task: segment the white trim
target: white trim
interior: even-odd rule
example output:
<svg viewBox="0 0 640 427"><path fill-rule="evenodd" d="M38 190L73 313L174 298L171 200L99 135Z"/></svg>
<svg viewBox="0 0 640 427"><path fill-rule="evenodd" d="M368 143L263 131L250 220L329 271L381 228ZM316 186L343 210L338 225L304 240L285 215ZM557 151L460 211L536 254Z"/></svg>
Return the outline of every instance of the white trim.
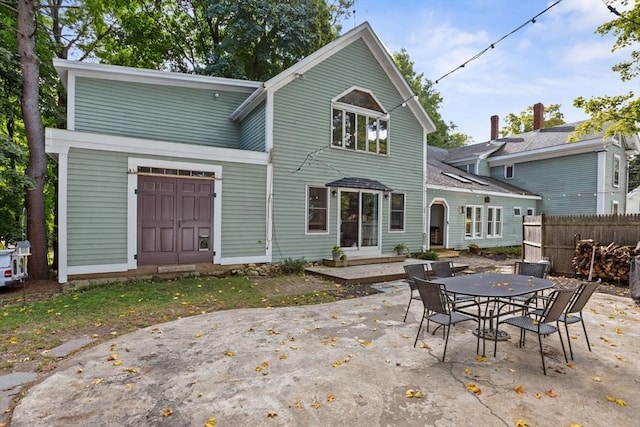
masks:
<svg viewBox="0 0 640 427"><path fill-rule="evenodd" d="M504 208L501 206L487 206L486 209L487 213L486 218L487 231L486 235L487 239L497 239L503 237L504 219ZM495 227L498 222L496 220L495 215L497 211L500 211L500 233L498 234L495 233ZM493 227L493 234L488 234L488 228L489 223L493 224L492 229ZM493 210L493 219L490 223L488 214L490 210Z"/></svg>
<svg viewBox="0 0 640 427"><path fill-rule="evenodd" d="M618 200L612 200L611 213L612 214L614 214L614 210L615 212L616 210L617 214L620 214L620 204Z"/></svg>
<svg viewBox="0 0 640 427"><path fill-rule="evenodd" d="M605 214L605 194L606 160L607 151L598 151L597 154L597 166L596 175L597 181L596 214Z"/></svg>
<svg viewBox="0 0 640 427"><path fill-rule="evenodd" d="M504 167L504 178L507 179L513 179L515 176L515 164L513 163L509 163L511 164L505 164ZM511 170L510 177L508 171Z"/></svg>
<svg viewBox="0 0 640 427"><path fill-rule="evenodd" d="M356 112L360 112L363 114L371 115L372 113L377 115L375 118L378 116L387 114L387 110L384 108L382 103L376 97L371 90L362 87L356 86L353 86L334 97L331 101L331 106L339 106L339 108L344 109L354 110ZM354 91L358 91L366 93L373 98L376 103L383 111L371 110L360 106L344 103L337 100L341 98Z"/></svg>
<svg viewBox="0 0 640 427"><path fill-rule="evenodd" d="M215 254L213 258L213 264L219 264L221 257L221 235L222 229L221 224L222 202L222 166L196 163L171 161L130 157L128 160L128 167L129 173L128 177L127 198L127 261L128 269L137 269L137 261L135 257L137 250L137 197L136 193L138 180L136 174L138 167L142 166L146 167L169 168L188 170L198 170L208 172L213 172L218 179L214 180L214 192L218 196L213 198L213 234L212 249Z"/></svg>
<svg viewBox="0 0 640 427"><path fill-rule="evenodd" d="M407 201L407 196L405 192L398 191L394 192L393 191L389 193L387 210L388 208L388 227L387 232L391 234L401 234L406 233L406 221L407 211L406 207ZM394 194L403 194L403 222L401 230L391 230L392 199Z"/></svg>
<svg viewBox="0 0 640 427"><path fill-rule="evenodd" d="M529 216L534 216L536 214L535 211L535 207L527 207L526 211L526 215Z"/></svg>
<svg viewBox="0 0 640 427"><path fill-rule="evenodd" d="M251 151L163 141L84 132L71 131L60 129L46 128L45 148L47 153L58 153L67 152L70 147L124 153L130 153L136 155L148 155L198 159L209 161L222 161L247 164L267 165L269 158L268 153Z"/></svg>
<svg viewBox="0 0 640 427"><path fill-rule="evenodd" d="M465 222L464 225L465 234L464 239L467 240L475 240L482 239L484 234L483 233L483 226L485 222L484 207L483 205L476 205L466 204L464 207ZM471 224L472 222L471 232L471 236L466 236L466 213L468 208L473 208L472 213L472 218ZM475 222L476 224L475 216L475 212L478 208L481 214L480 216L479 235L476 235L475 231Z"/></svg>
<svg viewBox="0 0 640 427"><path fill-rule="evenodd" d="M587 140L574 143L565 143L558 145L515 153L492 157L488 158L489 167L495 167L513 163L520 163L528 161L540 160L590 152L601 150L606 148L607 142L599 139Z"/></svg>
<svg viewBox="0 0 640 427"><path fill-rule="evenodd" d="M513 216L522 216L522 209L523 208L514 206L512 212ZM518 213L516 213L516 208L517 210Z"/></svg>
<svg viewBox="0 0 640 427"><path fill-rule="evenodd" d="M67 87L67 98L66 103L67 111L66 118L67 122L66 129L71 131L75 130L76 103L76 81L75 76L71 75L68 80Z"/></svg>
<svg viewBox="0 0 640 427"><path fill-rule="evenodd" d="M615 189L620 187L621 176L622 166L621 160L621 156L617 154L614 154L613 157L612 178L612 185ZM617 162L618 181L616 184L616 164Z"/></svg>
<svg viewBox="0 0 640 427"><path fill-rule="evenodd" d="M439 198L435 197L428 206L428 225L430 228L431 221L431 210L434 204L440 204L444 206L444 212L445 214L443 219L445 231L444 229L443 234L443 242L442 247L448 247L449 233L449 229L450 207L445 198ZM429 230L429 237L427 240L428 244L425 248L429 249L431 244L430 239L430 229Z"/></svg>
<svg viewBox="0 0 640 427"><path fill-rule="evenodd" d="M260 87L263 83L254 81L181 73L112 65L67 60L54 58L53 64L66 87L69 75L85 77L163 85L203 88L233 91L251 92Z"/></svg>
<svg viewBox="0 0 640 427"><path fill-rule="evenodd" d="M309 236L326 235L330 234L330 220L329 222L330 214L330 203L331 195L329 187L322 185L305 184L305 201L304 205L305 213L304 234ZM325 189L326 201L326 211L325 222L326 230L322 231L310 231L308 226L309 226L308 220L309 220L308 214L309 212L309 189L312 188Z"/></svg>
<svg viewBox="0 0 640 427"><path fill-rule="evenodd" d="M248 256L246 257L233 257L221 258L219 264L222 265L247 264L256 263L254 264L263 263L271 263L271 256Z"/></svg>
<svg viewBox="0 0 640 427"><path fill-rule="evenodd" d="M99 273L124 272L128 270L128 265L124 263L119 263L117 264L103 264L93 265L73 266L68 268L68 275L94 274ZM66 282L59 282L61 283L67 283Z"/></svg>
<svg viewBox="0 0 640 427"><path fill-rule="evenodd" d="M538 200L542 200L542 197L537 195L528 195L508 193L503 193L495 191L481 191L470 189L450 187L439 185L434 185L428 184L425 186L429 189L455 192L488 195L499 196L511 198L521 199Z"/></svg>
<svg viewBox="0 0 640 427"><path fill-rule="evenodd" d="M271 263L273 251L272 249L273 235L273 196L274 198L273 189L273 165L271 162L267 164L266 173L266 229L265 254L269 259Z"/></svg>
<svg viewBox="0 0 640 427"><path fill-rule="evenodd" d="M265 107L265 152L271 153L274 145L274 137L273 133L274 129L274 98L273 94L268 94Z"/></svg>
<svg viewBox="0 0 640 427"><path fill-rule="evenodd" d="M422 249L425 250L430 248L430 235L427 231L430 224L430 220L427 213L428 204L427 181L427 153L428 149L427 146L428 140L427 134L423 133L422 142L422 158L423 156L422 165L422 212Z"/></svg>
<svg viewBox="0 0 640 427"><path fill-rule="evenodd" d="M57 161L58 163L58 227L57 231L58 235L58 283L67 283L69 271L68 264L68 252L67 248L68 242L68 211L67 207L68 199L68 157L67 153L59 153Z"/></svg>

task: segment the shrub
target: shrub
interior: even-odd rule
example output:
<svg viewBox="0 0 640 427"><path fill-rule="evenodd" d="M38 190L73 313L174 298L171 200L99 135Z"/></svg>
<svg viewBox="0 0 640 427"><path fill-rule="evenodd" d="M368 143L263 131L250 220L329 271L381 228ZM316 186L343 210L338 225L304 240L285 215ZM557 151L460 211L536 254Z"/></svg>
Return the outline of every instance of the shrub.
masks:
<svg viewBox="0 0 640 427"><path fill-rule="evenodd" d="M282 263L281 268L282 272L286 274L304 274L304 269L307 263L304 257L296 259L290 258L285 258Z"/></svg>
<svg viewBox="0 0 640 427"><path fill-rule="evenodd" d="M425 250L425 251L415 254L416 258L420 259L429 260L437 260L438 258L438 254L436 251L432 250Z"/></svg>

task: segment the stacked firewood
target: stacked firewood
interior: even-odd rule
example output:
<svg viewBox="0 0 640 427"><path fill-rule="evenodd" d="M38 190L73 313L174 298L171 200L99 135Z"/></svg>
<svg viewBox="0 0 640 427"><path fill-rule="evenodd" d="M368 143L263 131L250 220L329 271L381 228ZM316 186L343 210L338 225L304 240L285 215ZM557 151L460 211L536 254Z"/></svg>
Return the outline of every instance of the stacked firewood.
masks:
<svg viewBox="0 0 640 427"><path fill-rule="evenodd" d="M579 240L575 249L575 255L572 262L574 269L578 275L595 279L599 278L610 281L628 281L631 260L635 256L640 255L640 241L635 248L628 246L619 246L614 243L604 246L593 240Z"/></svg>

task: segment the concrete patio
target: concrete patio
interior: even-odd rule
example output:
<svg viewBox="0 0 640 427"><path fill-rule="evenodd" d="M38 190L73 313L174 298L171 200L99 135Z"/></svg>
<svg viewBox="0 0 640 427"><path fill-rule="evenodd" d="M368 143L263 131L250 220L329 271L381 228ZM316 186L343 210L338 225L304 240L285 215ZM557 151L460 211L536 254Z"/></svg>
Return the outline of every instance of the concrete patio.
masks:
<svg viewBox="0 0 640 427"><path fill-rule="evenodd" d="M589 352L580 326L570 329L576 361L565 365L557 335L544 339L548 375L543 375L536 339L531 335L526 348L518 348L516 340L499 343L497 358L476 359L472 324L460 324L452 330L445 364L440 361L444 344L441 335L423 334L416 348L412 347L422 310L421 303L413 304L406 323L401 322L409 295L406 284L399 282L380 285L385 293L322 305L265 309L246 309L209 313L136 331L77 354L47 378L29 389L14 411L11 426L98 426L155 425L204 426L215 419L218 426L335 426L516 425L521 420L530 426L608 425L635 426L640 418L640 361L640 311L632 299L596 293L584 312L593 350Z"/></svg>

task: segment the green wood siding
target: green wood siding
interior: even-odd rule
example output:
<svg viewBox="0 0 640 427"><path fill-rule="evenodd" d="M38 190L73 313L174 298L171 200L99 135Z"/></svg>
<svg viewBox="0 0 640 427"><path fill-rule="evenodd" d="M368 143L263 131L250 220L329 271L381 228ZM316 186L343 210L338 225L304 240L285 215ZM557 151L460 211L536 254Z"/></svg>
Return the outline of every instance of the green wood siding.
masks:
<svg viewBox="0 0 640 427"><path fill-rule="evenodd" d="M239 165L223 164L222 209L222 257L264 256L266 244L266 166L256 165Z"/></svg>
<svg viewBox="0 0 640 427"><path fill-rule="evenodd" d="M274 102L274 261L287 257L299 258L302 253L309 261L329 256L331 247L338 242L337 227L338 197L330 197L329 234L305 235L306 185L324 186L328 182L345 177L355 177L375 179L395 190L406 192L406 231L402 233L388 233L388 202L381 197L382 253L390 253L397 242L404 242L413 251L419 251L422 241L422 200L423 158L422 129L408 108L399 107L403 100L394 88L384 72L363 42L357 41L306 72L303 78L297 79L276 92ZM331 148L331 99L353 86L370 90L386 110L390 111L388 156L377 155Z"/></svg>
<svg viewBox="0 0 640 427"><path fill-rule="evenodd" d="M75 130L160 140L230 148L239 148L239 126L229 119L229 115L245 100L249 93L233 92L147 84L87 78L76 78Z"/></svg>
<svg viewBox="0 0 640 427"><path fill-rule="evenodd" d="M127 262L127 192L128 178L127 167L129 154L79 149L73 148L69 154L68 183L68 266L115 264ZM216 162L223 170L222 192L217 195L222 198L221 252L224 257L264 256L266 235L266 165L248 165L225 162ZM180 158L179 160L195 163L204 163L200 160ZM150 156L149 159L173 160L162 156Z"/></svg>
<svg viewBox="0 0 640 427"><path fill-rule="evenodd" d="M567 214L592 214L596 213L597 165L597 153L584 153L575 155L518 163L514 165L514 179L504 179L504 166L492 167L491 172L492 177L524 189L544 197L537 206L536 214L558 215Z"/></svg>
<svg viewBox="0 0 640 427"><path fill-rule="evenodd" d="M71 149L68 158L68 266L127 263L127 158L124 154L76 149Z"/></svg>
<svg viewBox="0 0 640 427"><path fill-rule="evenodd" d="M250 113L240 124L240 148L245 150L256 151L265 151L265 107L263 102L262 104Z"/></svg>
<svg viewBox="0 0 640 427"><path fill-rule="evenodd" d="M536 200L533 200L491 195L488 203L484 202L484 194L461 193L444 190L436 190L428 189L428 207L432 204L434 199L444 199L449 208L448 222L448 234L447 247L460 250L467 249L470 244L474 243L482 247L497 247L518 245L522 244L522 216L514 216L514 207L520 207L523 215L527 213L527 208L536 208ZM460 208L470 205L481 206L482 210L481 238L465 238L465 214L460 212ZM487 237L487 207L502 207L502 237Z"/></svg>

